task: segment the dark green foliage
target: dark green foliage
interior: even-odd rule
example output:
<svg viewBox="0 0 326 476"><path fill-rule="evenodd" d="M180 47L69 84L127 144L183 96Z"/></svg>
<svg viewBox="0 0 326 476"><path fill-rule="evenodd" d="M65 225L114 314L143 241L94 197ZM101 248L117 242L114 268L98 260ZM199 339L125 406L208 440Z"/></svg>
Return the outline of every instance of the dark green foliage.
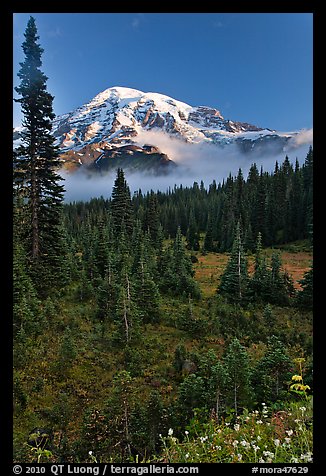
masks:
<svg viewBox="0 0 326 476"><path fill-rule="evenodd" d="M140 246L140 251L138 261L136 264L134 273L135 287L135 299L143 322L158 322L160 317L160 311L159 307L160 301L159 289L153 278L153 274L152 270L155 266L154 261L151 262L151 256L148 256L146 261L144 245L143 242Z"/></svg>
<svg viewBox="0 0 326 476"><path fill-rule="evenodd" d="M37 299L34 283L28 271L29 260L19 224L23 221L25 211L21 199L17 198L15 210L16 236L14 261L15 305L15 418L19 434L26 420L42 419L56 431L57 446L54 454L60 461L90 461L89 449L99 461L132 462L159 456L162 442L159 434L166 435L170 427L181 440L192 419L213 420L219 424L225 419L232 421L243 411L255 409L262 400L278 405L290 398L286 391L292 363L288 356L301 352L307 355L312 352L311 312L291 306L293 290L291 281L283 271L279 253L275 252L271 260L263 248L267 243L276 244L285 239L305 233L298 209L292 203L299 198L292 188L297 187L305 194L304 172L297 164L294 170L287 161L272 175L261 172L253 164L246 183L241 171L221 184L212 183L207 191L203 184L143 195L140 191L132 198L122 170L118 171L112 200L97 199L64 205L64 233L67 246L67 279L62 293L55 295L48 293ZM193 262L201 272L200 248L231 251L229 262L221 279L220 293L213 297L201 296L195 279ZM303 306L312 292L312 271L305 276L296 302ZM249 278L245 250L254 251L254 271ZM273 206L285 206L287 224L279 218ZM22 445L19 435L15 445ZM278 337L268 340L272 333Z"/></svg>
<svg viewBox="0 0 326 476"><path fill-rule="evenodd" d="M53 114L52 105L53 98L47 91L46 84L47 78L40 69L42 65L41 56L43 51L38 42L37 30L34 18L30 17L24 36L25 40L22 45L25 56L18 75L22 83L14 89L22 98L14 100L20 103L23 117L22 145L15 151L14 172L14 180L15 196L22 206L23 210L20 235L23 240L29 262L30 274L39 293L43 294L54 287L61 287L67 278L64 263L64 244L62 236L62 204L64 188L59 182L63 180L57 172L59 165L58 150L54 145L55 138L51 135Z"/></svg>
<svg viewBox="0 0 326 476"><path fill-rule="evenodd" d="M246 350L237 338L234 338L228 346L224 359L225 364L228 377L229 389L226 396L228 406L233 407L236 415L243 407L248 407L250 400L250 374L249 359Z"/></svg>
<svg viewBox="0 0 326 476"><path fill-rule="evenodd" d="M255 390L257 401L262 401L266 403L271 403L286 398L291 375L290 371L293 364L287 354L284 346L276 336L271 336L268 341L266 353L259 361L253 372L252 380Z"/></svg>
<svg viewBox="0 0 326 476"><path fill-rule="evenodd" d="M180 227L178 227L177 233L173 243L165 252L160 262L159 269L161 286L160 286L163 291L167 291L174 295L178 296L179 295L190 296L196 299L200 299L200 291L198 286L193 277L194 273L192 267L191 257L186 253L186 249L183 240Z"/></svg>
<svg viewBox="0 0 326 476"><path fill-rule="evenodd" d="M183 422L187 422L193 415L193 409L203 406L204 400L204 381L202 377L198 375L194 374L189 374L179 386L178 397L178 402L180 406L180 413L182 416Z"/></svg>
<svg viewBox="0 0 326 476"><path fill-rule="evenodd" d="M236 229L235 239L234 240L230 258L224 273L222 275L220 285L218 291L221 294L227 297L230 302L246 302L248 286L249 281L247 264L247 260L244 253L240 227L240 223L238 222Z"/></svg>
<svg viewBox="0 0 326 476"><path fill-rule="evenodd" d="M276 322L274 314L272 308L268 303L264 308L263 313L263 317L265 326L270 329L274 329L273 328Z"/></svg>
<svg viewBox="0 0 326 476"><path fill-rule="evenodd" d="M185 347L183 343L180 343L176 348L174 354L173 366L177 372L181 372L183 367L183 365L188 355Z"/></svg>
<svg viewBox="0 0 326 476"><path fill-rule="evenodd" d="M189 299L189 303L184 313L180 313L178 321L178 328L185 330L188 334L194 338L199 338L205 335L207 331L207 321L202 318L195 316L191 299Z"/></svg>
<svg viewBox="0 0 326 476"><path fill-rule="evenodd" d="M139 312L136 305L136 300L134 288L129 276L128 273L124 273L124 278L117 289L117 297L114 318L115 330L113 334L113 340L116 345L121 346L121 345L126 346L130 344L130 342L139 337L140 328L139 327Z"/></svg>
<svg viewBox="0 0 326 476"><path fill-rule="evenodd" d="M289 304L290 298L294 296L294 289L293 282L290 276L285 272L281 274L281 268L282 264L280 254L279 252L274 252L271 259L271 267L269 289L269 296L268 301L275 304L285 305Z"/></svg>
<svg viewBox="0 0 326 476"><path fill-rule="evenodd" d="M250 292L252 293L252 297L255 302L260 300L265 301L269 293L269 287L270 283L269 274L265 257L262 253L262 239L260 231L258 234L256 246L255 262L254 273L250 281Z"/></svg>
<svg viewBox="0 0 326 476"><path fill-rule="evenodd" d="M117 173L112 192L112 198L111 207L113 227L115 234L115 236L119 237L123 231L130 238L132 234L133 221L132 216L132 208L131 201L130 190L126 182L123 170L120 168L118 168Z"/></svg>
<svg viewBox="0 0 326 476"><path fill-rule="evenodd" d="M187 231L187 248L196 251L198 251L200 247L199 240L200 242L200 238L198 226L195 219L194 212L193 210L190 210L189 225Z"/></svg>
<svg viewBox="0 0 326 476"><path fill-rule="evenodd" d="M14 246L13 263L13 316L14 336L23 330L30 334L33 333L38 332L38 327L37 318L39 310L40 302L37 297L36 291L32 281L26 270L26 256L23 248L21 244L15 242Z"/></svg>
<svg viewBox="0 0 326 476"><path fill-rule="evenodd" d="M208 216L206 233L205 236L203 247L203 251L205 252L209 252L217 250L214 242L213 229L213 219L212 214L211 212Z"/></svg>
<svg viewBox="0 0 326 476"><path fill-rule="evenodd" d="M313 306L313 266L312 264L310 270L305 273L303 278L300 282L301 286L302 286L302 290L298 292L296 299L296 304L300 307L312 310Z"/></svg>
<svg viewBox="0 0 326 476"><path fill-rule="evenodd" d="M62 337L59 349L57 361L55 365L58 371L62 375L68 371L71 366L77 355L77 344L75 338L72 331L69 326L67 326Z"/></svg>

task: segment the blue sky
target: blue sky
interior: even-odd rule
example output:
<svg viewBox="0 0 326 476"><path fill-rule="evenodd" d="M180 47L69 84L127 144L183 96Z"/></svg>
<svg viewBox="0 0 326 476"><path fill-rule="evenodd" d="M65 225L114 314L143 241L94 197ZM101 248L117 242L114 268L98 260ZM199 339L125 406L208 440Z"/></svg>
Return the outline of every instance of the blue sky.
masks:
<svg viewBox="0 0 326 476"><path fill-rule="evenodd" d="M15 13L13 17L14 37L13 41L14 85L19 83L17 75L23 56L21 45L24 40L23 35L30 15L35 17L41 45L44 49L42 70L48 77L48 90L54 97L54 113L61 114L68 112L90 100L101 91L114 86L124 86L148 92L159 92L194 106L203 105L217 107L225 118L249 123L282 131L291 131L312 128L313 76L312 72L313 50L313 15L309 13L68 13ZM14 104L14 126L19 125L21 119L19 105Z"/></svg>

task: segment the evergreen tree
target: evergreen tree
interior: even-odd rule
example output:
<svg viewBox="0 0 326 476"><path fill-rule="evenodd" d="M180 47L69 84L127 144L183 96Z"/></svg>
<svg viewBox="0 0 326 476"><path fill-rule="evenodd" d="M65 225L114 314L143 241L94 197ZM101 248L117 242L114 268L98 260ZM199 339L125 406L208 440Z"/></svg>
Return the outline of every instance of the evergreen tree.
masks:
<svg viewBox="0 0 326 476"><path fill-rule="evenodd" d="M113 227L115 232L115 236L119 239L124 226L127 237L131 237L132 233L133 226L132 211L132 205L131 201L130 190L125 179L124 170L118 167L117 173L112 192L111 210L112 214Z"/></svg>
<svg viewBox="0 0 326 476"><path fill-rule="evenodd" d="M276 321L275 316L271 307L270 304L267 304L264 308L263 313L264 325L267 329L271 330L275 325Z"/></svg>
<svg viewBox="0 0 326 476"><path fill-rule="evenodd" d="M144 243L141 244L141 249L139 258L135 272L135 296L138 309L141 317L144 322L158 322L160 317L160 311L159 307L160 299L158 287L150 273L150 269L147 262L145 260Z"/></svg>
<svg viewBox="0 0 326 476"><path fill-rule="evenodd" d="M198 251L200 246L199 243L200 237L197 224L196 223L194 212L193 208L190 210L189 223L187 231L187 248L196 251Z"/></svg>
<svg viewBox="0 0 326 476"><path fill-rule="evenodd" d="M281 268L282 264L280 252L274 251L272 255L271 262L271 268L269 278L269 283L268 290L267 301L274 304L284 305L288 305L290 297L293 297L294 293L294 288L292 279L287 272L281 272Z"/></svg>
<svg viewBox="0 0 326 476"><path fill-rule="evenodd" d="M292 365L291 361L282 342L274 335L268 339L267 349L265 355L261 358L253 372L252 381L253 387L255 391L257 401L262 401L272 403L282 398L287 398L287 387L290 380L290 372Z"/></svg>
<svg viewBox="0 0 326 476"><path fill-rule="evenodd" d="M186 254L185 246L183 240L180 227L178 227L176 236L173 245L172 249L173 261L173 271L175 288L178 294L182 295L183 294L189 295L195 298L200 298L200 293L199 288L195 280L193 279L194 273L192 266L191 258Z"/></svg>
<svg viewBox="0 0 326 476"><path fill-rule="evenodd" d="M162 430L162 420L164 420L164 408L162 398L160 392L156 390L152 390L149 395L146 407L147 423L149 443L149 448L151 452L154 452L157 443L158 437Z"/></svg>
<svg viewBox="0 0 326 476"><path fill-rule="evenodd" d="M106 448L105 451L108 451L107 446L109 443L110 453L118 451L123 461L130 459L132 452L131 416L135 403L134 404L135 397L134 380L126 370L122 370L117 372L113 380L113 391L106 403L105 412L106 413L105 417L107 432Z"/></svg>
<svg viewBox="0 0 326 476"><path fill-rule="evenodd" d="M24 250L21 244L14 242L13 259L13 316L14 336L23 331L28 334L37 331L37 318L39 311L39 304L34 286L30 277L26 272L26 258Z"/></svg>
<svg viewBox="0 0 326 476"><path fill-rule="evenodd" d="M244 253L241 236L240 223L238 222L235 236L230 257L225 270L221 277L220 286L219 284L218 292L225 296L232 302L244 302L247 296L247 291L249 279L248 274L247 260Z"/></svg>
<svg viewBox="0 0 326 476"><path fill-rule="evenodd" d="M217 424L219 424L221 415L225 409L225 400L230 379L226 366L222 362L218 361L212 366L211 372L212 374L209 384L209 393L211 396L211 409L213 409L215 417Z"/></svg>
<svg viewBox="0 0 326 476"><path fill-rule="evenodd" d="M304 220L305 236L309 238L312 243L313 237L313 150L311 146L310 147L304 163L303 170L303 178L304 196L303 200L304 212Z"/></svg>
<svg viewBox="0 0 326 476"><path fill-rule="evenodd" d="M255 259L254 272L252 279L250 281L250 289L254 301L261 300L265 300L268 294L269 288L269 276L265 257L262 253L262 237L260 231L257 238Z"/></svg>
<svg viewBox="0 0 326 476"><path fill-rule="evenodd" d="M187 422L193 415L194 408L199 408L203 406L205 398L204 391L205 393L205 388L204 379L200 376L195 374L191 374L186 377L180 385L178 391L178 402L180 414L183 421L183 423Z"/></svg>
<svg viewBox="0 0 326 476"><path fill-rule="evenodd" d="M234 338L229 345L226 352L224 360L229 379L229 390L227 396L228 405L234 409L236 416L241 408L242 409L248 405L250 394L249 367L249 360L247 352L238 339Z"/></svg>
<svg viewBox="0 0 326 476"><path fill-rule="evenodd" d="M157 197L152 190L148 198L148 202L145 214L144 221L144 229L149 232L152 244L156 247L160 244L160 230L159 232L160 226L160 222L158 208L158 204Z"/></svg>
<svg viewBox="0 0 326 476"><path fill-rule="evenodd" d="M302 290L298 292L296 300L297 305L304 308L308 309L312 309L313 307L313 263L310 268L309 271L305 272L303 279L298 282L301 284Z"/></svg>
<svg viewBox="0 0 326 476"><path fill-rule="evenodd" d="M62 179L56 171L59 167L58 150L54 145L55 139L51 134L52 122L54 115L52 106L53 98L47 91L46 83L48 79L40 69L42 65L41 57L43 50L39 44L35 19L30 17L24 34L25 40L22 45L25 56L18 75L22 82L14 89L22 98L14 100L21 104L21 109L24 116L22 124L24 128L22 132L22 145L16 150L14 165L14 182L17 193L22 196L25 204L25 214L23 223L27 255L30 261L32 274L39 291L63 284L62 268L64 251L64 245L62 241L62 206L64 187L59 183Z"/></svg>
<svg viewBox="0 0 326 476"><path fill-rule="evenodd" d="M139 336L139 311L137 307L136 301L134 284L131 280L128 270L125 267L121 272L120 284L117 290L116 308L114 313L116 329L114 336L114 340L117 344L127 346L136 338Z"/></svg>
<svg viewBox="0 0 326 476"><path fill-rule="evenodd" d="M208 217L207 224L206 232L203 246L203 250L204 252L208 252L215 251L215 249L213 237L213 224L212 213L209 213Z"/></svg>

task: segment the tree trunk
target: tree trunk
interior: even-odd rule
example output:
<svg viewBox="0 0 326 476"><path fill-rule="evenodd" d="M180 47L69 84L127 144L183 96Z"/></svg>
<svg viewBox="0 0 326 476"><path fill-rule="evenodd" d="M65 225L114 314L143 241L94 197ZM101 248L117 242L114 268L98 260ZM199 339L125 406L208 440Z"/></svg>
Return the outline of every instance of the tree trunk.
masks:
<svg viewBox="0 0 326 476"><path fill-rule="evenodd" d="M32 238L32 259L37 260L40 254L39 237L39 229L38 212L38 208L39 200L37 183L36 176L36 162L35 157L32 161L31 180L31 216Z"/></svg>
<svg viewBox="0 0 326 476"><path fill-rule="evenodd" d="M238 280L239 292L239 296L240 300L242 298L241 285L241 253L239 248L238 255Z"/></svg>
<svg viewBox="0 0 326 476"><path fill-rule="evenodd" d="M220 399L220 393L219 389L217 389L216 396L216 423L219 424L219 415Z"/></svg>
<svg viewBox="0 0 326 476"><path fill-rule="evenodd" d="M237 416L237 386L235 383L234 388L234 405L235 413Z"/></svg>
<svg viewBox="0 0 326 476"><path fill-rule="evenodd" d="M127 310L125 298L123 302L124 306L124 322L125 326L126 340L127 344L129 341L129 325L127 315Z"/></svg>

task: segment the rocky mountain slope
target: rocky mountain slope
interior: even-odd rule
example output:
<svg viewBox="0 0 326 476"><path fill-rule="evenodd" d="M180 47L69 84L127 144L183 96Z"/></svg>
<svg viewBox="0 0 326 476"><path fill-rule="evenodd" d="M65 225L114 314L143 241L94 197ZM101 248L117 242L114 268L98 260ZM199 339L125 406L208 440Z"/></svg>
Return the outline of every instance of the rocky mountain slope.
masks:
<svg viewBox="0 0 326 476"><path fill-rule="evenodd" d="M72 171L82 167L90 171L105 171L119 166L135 170L144 170L159 174L165 174L175 167L173 157L168 156L160 140L160 146L154 143L151 131L163 133L167 138L173 138L188 144L210 144L222 149L233 143L243 153L255 156L262 154L277 154L290 147L298 132L282 133L245 123L225 119L217 109L204 106L194 107L160 93L147 93L134 89L122 87L112 87L95 96L90 102L69 113L57 117L53 124L53 132L61 151L61 158L65 169ZM14 129L14 141L19 144L20 129Z"/></svg>

